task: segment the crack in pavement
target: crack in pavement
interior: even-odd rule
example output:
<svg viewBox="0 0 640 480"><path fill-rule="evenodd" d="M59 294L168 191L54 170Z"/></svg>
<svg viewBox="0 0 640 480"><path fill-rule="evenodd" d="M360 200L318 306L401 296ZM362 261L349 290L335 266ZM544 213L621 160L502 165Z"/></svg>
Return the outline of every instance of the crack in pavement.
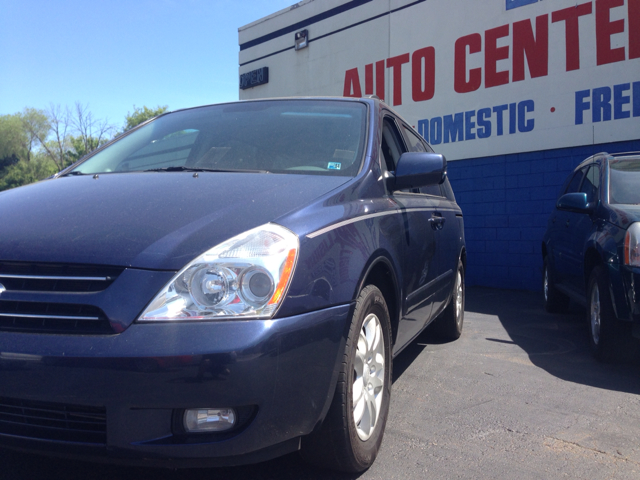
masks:
<svg viewBox="0 0 640 480"><path fill-rule="evenodd" d="M620 455L611 454L611 453L593 448L584 446L577 443L550 436L545 436L546 439L550 439L570 446L575 447L592 452L604 455L604 456L612 458L616 460L620 460L636 465L640 466L640 463ZM548 448L552 446L547 445Z"/></svg>

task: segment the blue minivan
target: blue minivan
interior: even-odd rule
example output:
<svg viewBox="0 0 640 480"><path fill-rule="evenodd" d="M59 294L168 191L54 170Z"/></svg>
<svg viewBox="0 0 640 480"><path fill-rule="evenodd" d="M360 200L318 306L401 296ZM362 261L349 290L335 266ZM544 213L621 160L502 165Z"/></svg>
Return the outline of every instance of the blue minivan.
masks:
<svg viewBox="0 0 640 480"><path fill-rule="evenodd" d="M404 121L379 99L308 98L249 101L193 108L164 114L130 131L46 181L0 193L0 446L56 456L169 466L230 465L261 461L298 450L312 463L342 471L361 471L373 464L383 436L391 394L392 359L432 322L435 331L452 340L460 336L463 322L466 256L462 214L447 178L447 163Z"/></svg>

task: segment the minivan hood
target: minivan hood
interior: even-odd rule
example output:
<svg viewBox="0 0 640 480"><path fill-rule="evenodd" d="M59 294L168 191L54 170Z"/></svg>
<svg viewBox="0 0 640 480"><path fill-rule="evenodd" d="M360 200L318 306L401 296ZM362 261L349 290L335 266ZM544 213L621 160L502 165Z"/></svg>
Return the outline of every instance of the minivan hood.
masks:
<svg viewBox="0 0 640 480"><path fill-rule="evenodd" d="M178 270L194 258L215 245L244 231L274 220L349 181L350 177L286 174L235 173L139 172L140 173L90 175L58 178L3 192L0 196L0 260L12 261L108 265L163 270Z"/></svg>

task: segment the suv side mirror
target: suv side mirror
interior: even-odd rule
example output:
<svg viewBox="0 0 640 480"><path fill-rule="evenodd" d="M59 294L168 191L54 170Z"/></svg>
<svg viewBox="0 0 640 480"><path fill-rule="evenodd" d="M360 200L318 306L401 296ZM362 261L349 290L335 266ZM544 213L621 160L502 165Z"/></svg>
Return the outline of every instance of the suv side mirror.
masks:
<svg viewBox="0 0 640 480"><path fill-rule="evenodd" d="M391 190L398 190L412 188L417 188L430 185L440 184L445 180L447 171L447 163L446 159L443 155L431 153L413 152L406 152L401 155L396 168L395 177Z"/></svg>
<svg viewBox="0 0 640 480"><path fill-rule="evenodd" d="M557 202L556 207L557 209L579 213L590 213L595 209L593 204L588 203L586 193L569 193L560 197Z"/></svg>

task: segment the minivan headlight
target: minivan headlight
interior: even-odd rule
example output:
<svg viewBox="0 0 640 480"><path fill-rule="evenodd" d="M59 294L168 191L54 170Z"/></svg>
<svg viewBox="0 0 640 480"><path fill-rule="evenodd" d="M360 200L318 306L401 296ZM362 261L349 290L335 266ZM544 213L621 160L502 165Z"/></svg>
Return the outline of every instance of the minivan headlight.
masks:
<svg viewBox="0 0 640 480"><path fill-rule="evenodd" d="M625 236L624 251L624 264L629 266L640 267L640 222L635 222L628 228Z"/></svg>
<svg viewBox="0 0 640 480"><path fill-rule="evenodd" d="M247 317L266 319L273 316L285 295L294 271L299 247L298 237L287 229L275 224L267 224L241 234L209 250L191 262L175 275L146 308L137 321L202 320Z"/></svg>

